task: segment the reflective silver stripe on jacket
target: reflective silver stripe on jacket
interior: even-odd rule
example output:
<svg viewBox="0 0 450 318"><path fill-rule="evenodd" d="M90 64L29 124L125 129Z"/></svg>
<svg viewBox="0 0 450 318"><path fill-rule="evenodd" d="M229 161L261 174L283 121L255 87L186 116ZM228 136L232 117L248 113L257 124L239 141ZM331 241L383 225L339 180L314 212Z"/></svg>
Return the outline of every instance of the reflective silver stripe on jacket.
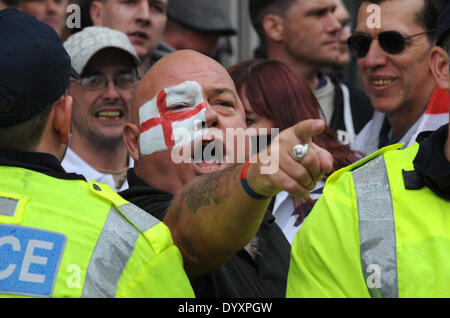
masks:
<svg viewBox="0 0 450 318"><path fill-rule="evenodd" d="M159 220L143 210L133 204L129 203L121 206L119 208L140 230L144 232L160 222Z"/></svg>
<svg viewBox="0 0 450 318"><path fill-rule="evenodd" d="M359 218L360 249L362 270L365 278L366 284L372 297L382 297L395 298L399 296L398 287L395 223L393 211L393 205L389 182L384 156L381 155L352 172L356 193Z"/></svg>
<svg viewBox="0 0 450 318"><path fill-rule="evenodd" d="M3 216L13 217L14 215L19 201L15 199L4 197L0 197L0 215Z"/></svg>
<svg viewBox="0 0 450 318"><path fill-rule="evenodd" d="M107 297L108 298L115 297L119 280L134 250L136 242L141 232L136 227L145 232L146 230L159 223L158 219L130 204L119 207L120 209L136 226L129 222L117 211L115 207L111 208L90 260L86 273L85 283L83 288L82 297L91 298Z"/></svg>

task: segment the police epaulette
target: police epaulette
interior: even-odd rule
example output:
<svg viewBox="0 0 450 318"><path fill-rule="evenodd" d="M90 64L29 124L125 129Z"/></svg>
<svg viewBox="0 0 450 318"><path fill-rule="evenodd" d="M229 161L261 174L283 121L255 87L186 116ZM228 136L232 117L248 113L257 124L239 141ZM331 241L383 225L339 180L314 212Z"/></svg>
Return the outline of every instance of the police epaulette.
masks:
<svg viewBox="0 0 450 318"><path fill-rule="evenodd" d="M426 186L423 178L421 174L414 170L410 171L408 171L402 170L403 177L405 185L406 190L419 190Z"/></svg>

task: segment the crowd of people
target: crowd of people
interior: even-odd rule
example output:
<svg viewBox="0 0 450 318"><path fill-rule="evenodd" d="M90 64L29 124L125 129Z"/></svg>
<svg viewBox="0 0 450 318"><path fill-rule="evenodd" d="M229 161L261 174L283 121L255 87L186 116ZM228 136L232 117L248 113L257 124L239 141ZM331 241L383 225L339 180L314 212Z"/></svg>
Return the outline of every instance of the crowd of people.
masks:
<svg viewBox="0 0 450 318"><path fill-rule="evenodd" d="M249 0L248 13L260 41L255 57L225 69L220 60L221 50L228 49L230 37L239 33L227 12L225 0L95 0L83 2L83 28L72 31L65 22L69 0L0 0L0 297L163 297L192 298L377 297L450 297L450 140L448 136L450 76L450 0L361 0L353 28L352 18L342 0ZM363 90L348 83L343 74L353 59L358 63Z"/></svg>

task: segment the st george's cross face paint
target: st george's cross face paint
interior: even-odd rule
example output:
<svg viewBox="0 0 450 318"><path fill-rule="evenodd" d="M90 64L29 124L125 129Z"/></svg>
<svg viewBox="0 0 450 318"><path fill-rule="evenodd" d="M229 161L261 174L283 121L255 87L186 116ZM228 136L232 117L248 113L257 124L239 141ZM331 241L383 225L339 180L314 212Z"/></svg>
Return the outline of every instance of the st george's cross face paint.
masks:
<svg viewBox="0 0 450 318"><path fill-rule="evenodd" d="M203 98L201 86L196 81L186 81L178 85L163 89L151 100L139 108L140 134L140 150L142 155L148 155L158 152L168 150L185 145L199 136L205 131L201 129L206 121L205 113L207 105ZM176 138L181 135L176 133L177 130L183 131L182 138ZM186 133L191 136L186 137Z"/></svg>
<svg viewBox="0 0 450 318"><path fill-rule="evenodd" d="M139 138L140 154L144 156L163 151L169 151L174 164L185 163L194 164L204 173L214 172L223 168L228 164L241 163L245 162L247 150L252 154L252 149L247 149L246 144L250 136L260 135L256 132L248 129L228 127L225 132L215 127L206 128L206 113L208 105L204 100L201 86L196 81L186 81L180 84L163 89L152 99L139 108L140 140ZM258 157L260 162L264 164L261 168L261 174L272 174L278 170L278 151L274 150L279 148L276 138L272 141L270 155L267 151L268 143L259 138L258 145ZM261 134L264 136L276 136L279 129L272 129L270 135L266 131Z"/></svg>

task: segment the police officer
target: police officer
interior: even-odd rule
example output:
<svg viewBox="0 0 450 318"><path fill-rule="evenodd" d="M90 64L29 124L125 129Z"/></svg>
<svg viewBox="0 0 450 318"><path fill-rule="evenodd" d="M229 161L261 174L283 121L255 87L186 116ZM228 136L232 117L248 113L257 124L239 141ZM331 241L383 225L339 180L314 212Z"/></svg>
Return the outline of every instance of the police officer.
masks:
<svg viewBox="0 0 450 318"><path fill-rule="evenodd" d="M162 223L123 199L107 186L94 182L88 183L79 175L66 173L60 165L70 138L70 121L72 98L65 95L69 83L70 75L77 76L70 65L70 59L53 29L30 16L15 9L8 8L0 12L0 133L0 296L11 295L45 297L193 297L193 292L183 267L182 257L178 249L173 244L169 229Z"/></svg>
<svg viewBox="0 0 450 318"><path fill-rule="evenodd" d="M415 144L405 150L400 150L401 145L394 145L384 148L360 162L337 172L329 178L322 196L296 236L292 249L287 297L450 297L450 148L449 127L447 123L434 132L425 132L420 135ZM446 1L438 19L437 46L432 49L430 55L431 68L438 85L445 90L450 90L449 62L450 40L450 1Z"/></svg>

